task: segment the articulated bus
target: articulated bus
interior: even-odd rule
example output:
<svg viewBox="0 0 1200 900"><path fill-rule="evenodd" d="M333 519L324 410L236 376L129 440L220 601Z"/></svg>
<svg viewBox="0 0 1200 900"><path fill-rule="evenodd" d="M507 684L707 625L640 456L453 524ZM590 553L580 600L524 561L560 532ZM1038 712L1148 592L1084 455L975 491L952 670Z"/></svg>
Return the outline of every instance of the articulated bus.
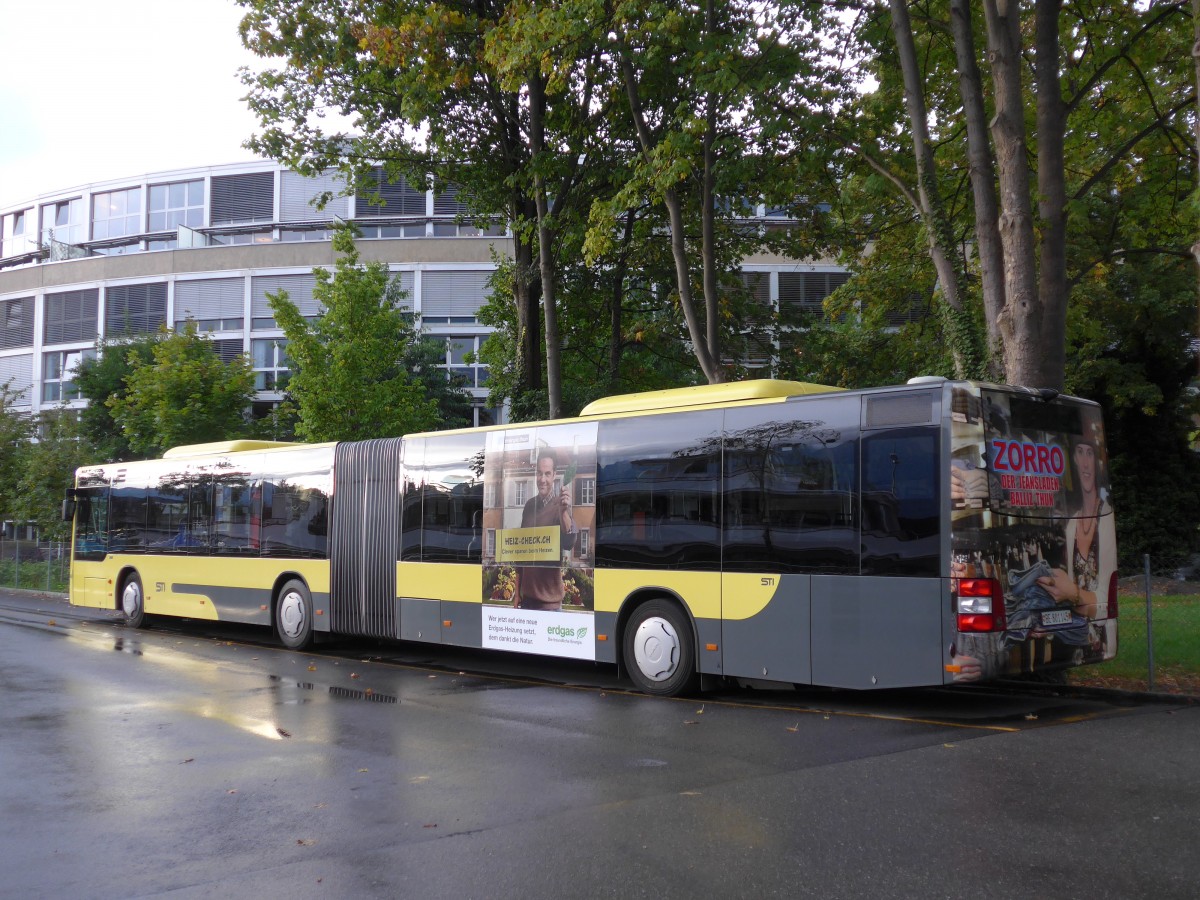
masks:
<svg viewBox="0 0 1200 900"><path fill-rule="evenodd" d="M284 646L298 650L323 635L363 636L562 657L617 665L646 693L672 695L728 680L865 689L941 685L1057 670L1112 658L1117 651L1116 548L1102 420L1097 404L1051 392L924 377L900 386L851 391L794 382L756 381L611 397L594 402L575 419L317 445L240 441L172 449L162 459L81 468L63 510L74 522L71 603L118 610L133 628L152 614L273 626Z"/></svg>

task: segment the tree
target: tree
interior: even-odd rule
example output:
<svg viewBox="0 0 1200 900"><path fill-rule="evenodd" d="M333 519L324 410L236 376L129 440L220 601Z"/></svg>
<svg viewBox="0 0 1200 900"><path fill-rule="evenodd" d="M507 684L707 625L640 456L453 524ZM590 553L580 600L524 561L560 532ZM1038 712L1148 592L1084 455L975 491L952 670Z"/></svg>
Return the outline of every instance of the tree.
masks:
<svg viewBox="0 0 1200 900"><path fill-rule="evenodd" d="M941 184L940 195L964 198L946 215L959 223L948 230L932 206L909 194L931 233L928 244L935 255L957 245L958 265L977 268L992 357L1008 382L1061 388L1065 380L1067 310L1075 278L1096 261L1079 259L1070 236L1082 210L1126 169L1140 165L1151 137L1175 132L1196 99L1185 54L1190 31L1186 4L1066 3L1061 0L1039 0L1031 6L984 0L981 18L965 0L904 3L894 0L885 37L882 8L876 3L863 3L858 35L876 52L864 54L884 89L902 71L908 100L907 121L917 155L909 156L894 141L896 118L880 109L878 93L849 106L838 118L842 140L898 186ZM939 265L940 289L951 293L955 279ZM978 58L981 45L987 47L986 65ZM1178 156L1183 148L1177 140L1171 154Z"/></svg>
<svg viewBox="0 0 1200 900"><path fill-rule="evenodd" d="M38 419L37 440L28 445L24 452L19 483L21 496L14 510L22 520L35 522L42 538L62 541L70 536L70 523L61 520L61 505L67 489L72 486L76 468L102 461L84 437L78 411L67 408L42 411Z"/></svg>
<svg viewBox="0 0 1200 900"><path fill-rule="evenodd" d="M342 227L334 234L333 249L339 254L333 274L324 269L315 269L314 297L325 310L310 324L283 292L268 296L277 321L288 339L288 354L294 366L287 390L298 411L297 436L310 441L333 441L391 437L438 426L437 403L427 395L423 382L405 368L405 354L419 333L402 305L403 293L383 262L361 264L351 227Z"/></svg>
<svg viewBox="0 0 1200 900"><path fill-rule="evenodd" d="M31 433L31 424L29 416L13 408L20 395L11 389L11 381L0 384L0 516L13 515L20 495L20 479L24 456L27 452Z"/></svg>
<svg viewBox="0 0 1200 900"><path fill-rule="evenodd" d="M304 174L339 167L358 188L365 188L361 173L373 162L382 163L389 177L406 176L412 184L423 184L432 173L436 189L456 185L459 199L484 221L501 212L511 228L513 264L511 286L518 331L513 366L521 391L542 390L544 363L555 399L559 393L552 255L550 244L555 236L546 197L554 197L556 217L570 207L580 155L555 154L569 163L555 168L539 155L535 179L530 127L530 93L522 86L508 87L484 56L484 43L509 8L505 2L382 3L369 0L348 4L337 0L312 0L301 5L284 0L238 0L248 10L240 27L244 44L259 56L284 60L281 67L242 75L250 91L247 101L264 127L249 143L256 151L283 161ZM357 120L355 132L327 132L320 121L328 108ZM551 292L545 311L550 340L542 344L538 313L542 286ZM543 136L552 111L542 96L534 103ZM543 82L537 77L529 84L535 94ZM586 105L576 111L585 120L589 115Z"/></svg>
<svg viewBox="0 0 1200 900"><path fill-rule="evenodd" d="M254 391L254 376L249 362L243 355L227 364L218 357L209 341L199 336L194 322L188 322L184 330L166 334L153 345L153 361L147 364L134 349L126 355L131 371L125 378L126 394L110 396L106 403L134 453L155 456L174 446L228 439L245 435L251 429L247 414Z"/></svg>
<svg viewBox="0 0 1200 900"><path fill-rule="evenodd" d="M136 457L123 430L115 419L113 409L107 402L110 397L125 397L127 390L126 378L134 371L130 359L136 359L140 365L153 364L154 348L162 334L154 333L131 338L102 341L97 343L95 356L83 360L77 370L74 380L81 398L87 401L87 405L79 411L79 438L94 449L95 462L127 461Z"/></svg>

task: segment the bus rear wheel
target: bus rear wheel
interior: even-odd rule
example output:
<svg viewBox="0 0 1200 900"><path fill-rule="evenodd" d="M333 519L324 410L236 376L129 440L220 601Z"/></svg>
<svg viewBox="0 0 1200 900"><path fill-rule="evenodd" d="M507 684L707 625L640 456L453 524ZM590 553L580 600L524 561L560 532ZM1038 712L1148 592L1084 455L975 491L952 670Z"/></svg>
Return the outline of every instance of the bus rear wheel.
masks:
<svg viewBox="0 0 1200 900"><path fill-rule="evenodd" d="M312 640L313 628L313 608L311 596L305 584L298 579L292 579L283 584L277 595L275 609L275 627L280 640L287 649L298 650L307 647Z"/></svg>
<svg viewBox="0 0 1200 900"><path fill-rule="evenodd" d="M135 629L144 627L146 621L144 593L140 577L136 572L132 572L123 580L120 598L120 607L126 626Z"/></svg>
<svg viewBox="0 0 1200 900"><path fill-rule="evenodd" d="M654 599L641 604L633 613L626 626L623 637L623 661L636 687L645 693L666 696L675 696L691 691L695 686L697 678L695 645L690 624L686 616L675 604L663 599Z"/></svg>

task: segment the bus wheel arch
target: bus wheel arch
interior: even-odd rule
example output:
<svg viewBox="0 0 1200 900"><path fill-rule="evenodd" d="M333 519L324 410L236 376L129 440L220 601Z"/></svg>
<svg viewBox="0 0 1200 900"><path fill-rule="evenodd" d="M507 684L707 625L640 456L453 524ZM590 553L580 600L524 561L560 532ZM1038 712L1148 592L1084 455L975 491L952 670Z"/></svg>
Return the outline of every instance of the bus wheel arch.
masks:
<svg viewBox="0 0 1200 900"><path fill-rule="evenodd" d="M677 696L693 691L698 683L698 663L696 631L689 612L679 598L669 593L659 591L639 593L628 598L621 614L619 624L621 663L638 689L648 694L664 696Z"/></svg>
<svg viewBox="0 0 1200 900"><path fill-rule="evenodd" d="M284 573L277 580L273 594L272 617L275 630L282 644L288 649L299 650L306 648L312 641L314 629L314 609L311 593L304 579L294 573Z"/></svg>
<svg viewBox="0 0 1200 900"><path fill-rule="evenodd" d="M118 586L115 595L115 608L122 613L125 626L136 629L146 626L145 594L143 585L139 574L133 567L127 567L121 571L116 582Z"/></svg>

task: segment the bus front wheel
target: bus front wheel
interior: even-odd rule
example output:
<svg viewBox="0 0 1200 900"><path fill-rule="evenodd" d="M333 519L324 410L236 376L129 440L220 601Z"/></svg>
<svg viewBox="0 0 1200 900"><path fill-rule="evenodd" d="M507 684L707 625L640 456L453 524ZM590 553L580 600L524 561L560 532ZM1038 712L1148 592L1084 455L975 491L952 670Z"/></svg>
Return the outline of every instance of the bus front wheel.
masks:
<svg viewBox="0 0 1200 900"><path fill-rule="evenodd" d="M126 626L132 628L142 628L146 621L144 592L139 576L136 572L132 572L123 580L120 602L120 606Z"/></svg>
<svg viewBox="0 0 1200 900"><path fill-rule="evenodd" d="M311 596L305 584L296 578L286 582L279 591L276 599L275 620L276 631L283 645L289 649L296 650L305 648L312 641L313 627L313 608Z"/></svg>
<svg viewBox="0 0 1200 900"><path fill-rule="evenodd" d="M623 657L625 665L636 687L645 693L666 696L675 696L692 690L696 683L696 660L695 645L690 624L686 616L675 604L663 599L653 599L637 607L626 626L623 639Z"/></svg>

